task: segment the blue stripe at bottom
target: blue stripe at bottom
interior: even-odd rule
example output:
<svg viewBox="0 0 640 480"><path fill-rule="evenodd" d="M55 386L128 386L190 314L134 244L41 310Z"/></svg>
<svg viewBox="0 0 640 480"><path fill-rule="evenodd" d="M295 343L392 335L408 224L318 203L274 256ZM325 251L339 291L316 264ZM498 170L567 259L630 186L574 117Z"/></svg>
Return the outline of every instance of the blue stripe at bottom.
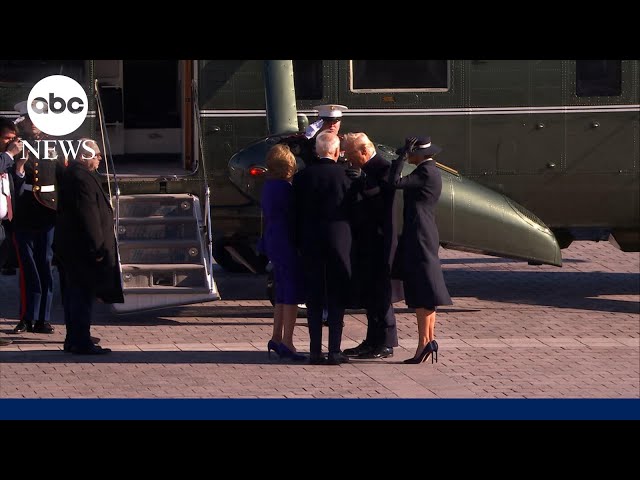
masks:
<svg viewBox="0 0 640 480"><path fill-rule="evenodd" d="M640 420L640 399L0 399L0 420Z"/></svg>

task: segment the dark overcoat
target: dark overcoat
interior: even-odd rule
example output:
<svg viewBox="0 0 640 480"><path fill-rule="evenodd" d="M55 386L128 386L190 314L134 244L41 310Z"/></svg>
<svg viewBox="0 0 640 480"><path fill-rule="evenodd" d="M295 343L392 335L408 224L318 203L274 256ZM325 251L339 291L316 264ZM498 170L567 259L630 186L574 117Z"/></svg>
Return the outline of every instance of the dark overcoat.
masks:
<svg viewBox="0 0 640 480"><path fill-rule="evenodd" d="M350 255L352 239L349 221L353 199L353 192L351 188L351 182L344 169L330 159L321 158L312 161L307 167L295 174L293 180L295 217L296 221L296 244L303 257L313 257L318 260L328 261L341 272L338 278L331 279L335 287L344 292L348 291L351 274Z"/></svg>
<svg viewBox="0 0 640 480"><path fill-rule="evenodd" d="M393 230L392 220L395 190L384 188L384 182L387 178L391 165L389 161L376 154L366 162L362 168L364 175L354 183L358 192L351 219L353 240L352 255L354 304L361 307L374 306L380 303L396 302L402 299L402 288L392 289L390 283L390 272L396 237Z"/></svg>
<svg viewBox="0 0 640 480"><path fill-rule="evenodd" d="M77 162L71 162L63 174L60 182L58 211L54 239L54 252L65 270L67 277L95 291L97 297L108 303L120 303L124 302L118 263L114 225L113 212L108 198L102 187L98 176Z"/></svg>
<svg viewBox="0 0 640 480"><path fill-rule="evenodd" d="M433 308L439 305L450 305L452 302L445 283L438 253L439 249L439 237L436 221L436 206L442 190L442 178L434 160L427 160L418 165L412 173L400 179L400 175L407 156L402 155L392 162L389 181L393 188L402 189L404 194L403 227L397 251L397 261L400 265L400 274L403 281L405 299L408 306L412 308Z"/></svg>

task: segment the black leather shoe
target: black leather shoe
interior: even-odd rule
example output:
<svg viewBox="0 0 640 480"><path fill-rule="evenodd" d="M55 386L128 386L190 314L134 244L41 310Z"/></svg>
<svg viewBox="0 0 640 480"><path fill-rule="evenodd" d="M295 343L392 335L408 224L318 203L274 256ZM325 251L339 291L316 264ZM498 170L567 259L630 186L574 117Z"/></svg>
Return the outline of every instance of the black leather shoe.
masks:
<svg viewBox="0 0 640 480"><path fill-rule="evenodd" d="M309 357L309 364L314 365L322 365L326 363L325 355L321 354L311 354Z"/></svg>
<svg viewBox="0 0 640 480"><path fill-rule="evenodd" d="M33 327L33 333L52 334L55 330L53 326L48 322L36 322Z"/></svg>
<svg viewBox="0 0 640 480"><path fill-rule="evenodd" d="M349 357L355 357L372 352L374 349L374 347L364 341L361 344L353 348L345 349L342 353Z"/></svg>
<svg viewBox="0 0 640 480"><path fill-rule="evenodd" d="M91 340L92 344L97 345L100 341L101 339L97 337L90 336L90 342ZM65 341L63 345L63 351L66 352L70 352L71 350L71 348L69 344Z"/></svg>
<svg viewBox="0 0 640 480"><path fill-rule="evenodd" d="M32 332L33 328L31 322L26 321L22 320L14 327L13 332L14 333Z"/></svg>
<svg viewBox="0 0 640 480"><path fill-rule="evenodd" d="M334 353L329 353L327 359L327 364L332 365L338 365L344 363L349 363L349 358L342 352L338 352Z"/></svg>
<svg viewBox="0 0 640 480"><path fill-rule="evenodd" d="M92 346L80 348L71 346L69 351L74 354L89 355L93 355L106 354L111 352L111 349L102 347L95 345L90 345Z"/></svg>
<svg viewBox="0 0 640 480"><path fill-rule="evenodd" d="M359 355L358 358L365 359L372 359L392 357L393 355L393 348L391 347L382 346L374 349L369 352Z"/></svg>

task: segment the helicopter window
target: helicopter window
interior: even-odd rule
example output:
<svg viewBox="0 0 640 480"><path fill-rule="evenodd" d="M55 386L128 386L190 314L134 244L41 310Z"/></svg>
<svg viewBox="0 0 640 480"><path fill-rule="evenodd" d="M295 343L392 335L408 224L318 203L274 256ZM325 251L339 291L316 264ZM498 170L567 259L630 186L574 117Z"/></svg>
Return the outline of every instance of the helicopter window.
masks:
<svg viewBox="0 0 640 480"><path fill-rule="evenodd" d="M387 91L447 91L449 87L449 69L447 60L351 60L351 90L365 92L380 90Z"/></svg>
<svg viewBox="0 0 640 480"><path fill-rule="evenodd" d="M294 82L297 100L317 100L323 98L323 69L322 60L293 60Z"/></svg>
<svg viewBox="0 0 640 480"><path fill-rule="evenodd" d="M621 95L621 61L615 60L576 60L576 94L578 97L589 96L616 96Z"/></svg>
<svg viewBox="0 0 640 480"><path fill-rule="evenodd" d="M84 83L85 65L84 60L0 60L0 86L7 83L12 84L20 83L33 85L43 78L52 75L64 75L73 78L82 85Z"/></svg>

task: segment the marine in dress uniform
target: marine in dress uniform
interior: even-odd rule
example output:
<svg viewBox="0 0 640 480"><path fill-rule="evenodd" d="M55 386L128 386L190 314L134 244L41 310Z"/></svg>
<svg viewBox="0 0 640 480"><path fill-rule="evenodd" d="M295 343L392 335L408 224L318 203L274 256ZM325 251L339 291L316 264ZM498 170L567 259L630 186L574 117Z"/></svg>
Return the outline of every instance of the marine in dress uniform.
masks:
<svg viewBox="0 0 640 480"><path fill-rule="evenodd" d="M38 151L38 158L25 147L24 153L30 155L22 168L15 168L14 181L22 183L17 195L13 224L20 263L22 295L22 300L20 320L13 332L53 333L54 329L50 322L51 308L53 296L53 281L52 266L53 252L52 247L57 206L58 180L64 168L65 160L61 153L54 148L47 149L45 143L36 141L50 139L42 133L34 133L34 137L25 139ZM16 105L21 114L26 115L26 102Z"/></svg>
<svg viewBox="0 0 640 480"><path fill-rule="evenodd" d="M318 105L313 108L318 111L318 120L308 126L304 133L299 133L283 139L282 142L288 145L295 156L302 159L306 167L312 162L311 161L318 158L315 148L316 138L320 132L328 131L337 135L340 137L339 132L343 115L343 111L348 110L346 106L334 104L328 104L326 105ZM347 163L342 155L338 160L338 165Z"/></svg>

